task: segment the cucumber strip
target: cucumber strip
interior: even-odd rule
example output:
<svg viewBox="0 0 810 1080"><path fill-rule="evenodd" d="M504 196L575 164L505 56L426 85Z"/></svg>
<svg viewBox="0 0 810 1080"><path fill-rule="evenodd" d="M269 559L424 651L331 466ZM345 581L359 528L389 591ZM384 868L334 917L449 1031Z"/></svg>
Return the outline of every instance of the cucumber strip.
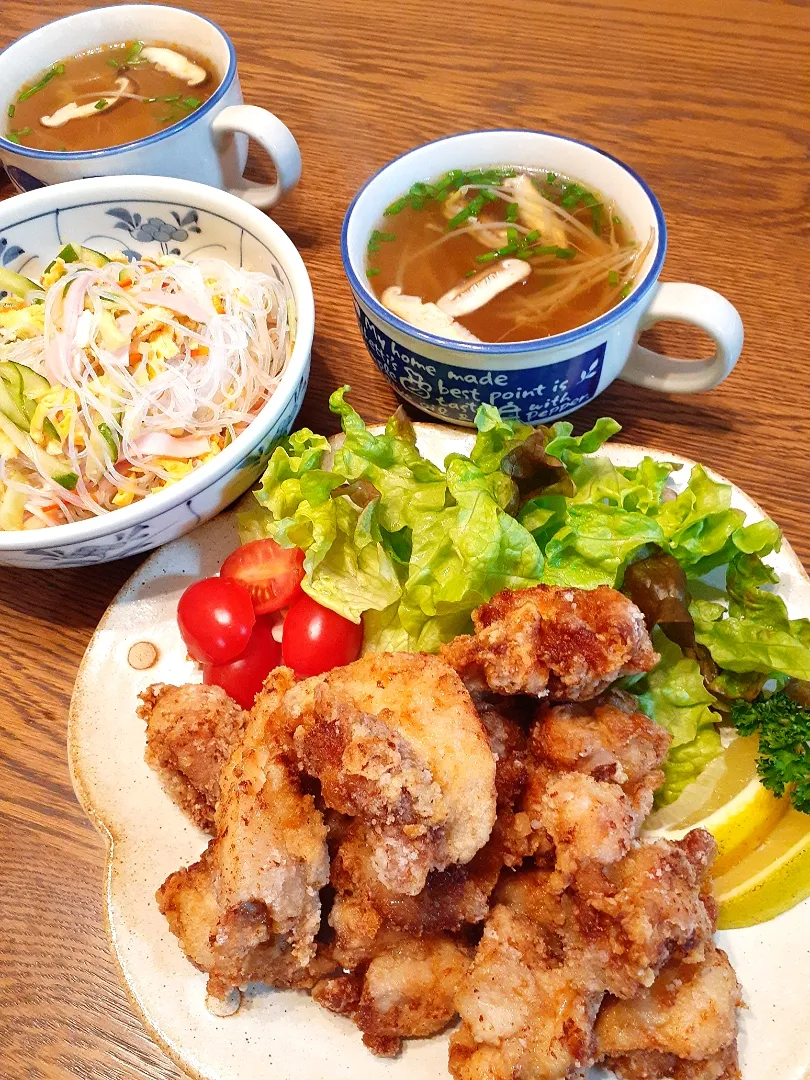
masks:
<svg viewBox="0 0 810 1080"><path fill-rule="evenodd" d="M30 421L26 412L22 388L22 379L15 365L10 363L0 364L0 411L16 426L26 432L30 430Z"/></svg>
<svg viewBox="0 0 810 1080"><path fill-rule="evenodd" d="M41 295L44 291L41 287L31 280L4 267L0 267L0 291L4 291L18 297L24 299L32 290Z"/></svg>
<svg viewBox="0 0 810 1080"><path fill-rule="evenodd" d="M73 472L66 472L58 475L53 475L52 479L66 489L71 491L75 489L79 479L77 474Z"/></svg>

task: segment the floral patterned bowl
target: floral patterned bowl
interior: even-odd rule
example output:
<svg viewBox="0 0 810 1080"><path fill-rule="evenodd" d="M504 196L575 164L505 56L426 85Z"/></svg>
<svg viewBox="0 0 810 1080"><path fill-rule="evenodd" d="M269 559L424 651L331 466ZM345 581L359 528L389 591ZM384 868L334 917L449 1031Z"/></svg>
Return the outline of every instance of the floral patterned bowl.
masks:
<svg viewBox="0 0 810 1080"><path fill-rule="evenodd" d="M66 242L77 242L104 252L122 250L132 258L163 253L192 258L202 251L254 269L276 268L289 279L297 309L297 336L291 360L279 386L250 426L216 457L179 482L139 502L92 519L40 530L0 532L0 564L28 567L78 566L108 561L150 550L178 537L215 515L239 496L259 477L274 441L290 431L306 391L314 326L314 301L307 271L292 241L265 214L235 196L201 184L161 177L119 176L72 181L19 195L0 203L0 265L30 277L36 275Z"/></svg>

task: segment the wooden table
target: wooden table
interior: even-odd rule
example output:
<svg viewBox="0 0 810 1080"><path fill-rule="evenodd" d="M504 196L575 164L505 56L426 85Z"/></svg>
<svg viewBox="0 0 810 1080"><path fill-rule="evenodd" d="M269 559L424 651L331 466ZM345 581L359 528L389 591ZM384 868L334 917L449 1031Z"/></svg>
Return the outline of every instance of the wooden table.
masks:
<svg viewBox="0 0 810 1080"><path fill-rule="evenodd" d="M807 345L806 192L810 27L803 5L765 0L506 0L497 6L485 0L399 0L298 0L276 4L247 0L231 5L200 0L193 6L222 24L235 41L246 98L275 110L297 134L305 161L302 185L274 215L302 252L312 277L318 314L311 385L300 420L321 432L335 430L325 399L339 383L353 384L353 402L367 419L384 418L396 402L362 346L339 256L339 230L345 208L357 186L393 155L439 135L472 128L512 126L556 130L602 145L640 171L658 193L668 217L671 245L663 277L696 281L722 291L742 313L746 331L745 351L733 375L717 390L693 398L668 397L617 383L573 421L580 427L602 413L618 418L628 441L681 452L717 468L745 488L779 521L802 558L810 564L810 356ZM139 560L130 559L109 566L53 572L0 570L0 1079L178 1077L178 1071L153 1044L124 996L105 936L101 909L104 846L74 799L65 758L66 715L76 668L97 620ZM39 24L46 9L27 0L2 0L1 46ZM668 327L654 341L695 355L706 343ZM91 5L62 0L47 6L51 18Z"/></svg>

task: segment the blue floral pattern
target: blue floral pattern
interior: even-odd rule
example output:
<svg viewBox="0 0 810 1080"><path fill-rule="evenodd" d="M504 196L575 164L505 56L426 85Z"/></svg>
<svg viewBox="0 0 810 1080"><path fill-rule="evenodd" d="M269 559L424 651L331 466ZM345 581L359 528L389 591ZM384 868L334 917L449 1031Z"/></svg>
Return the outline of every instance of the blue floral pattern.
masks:
<svg viewBox="0 0 810 1080"><path fill-rule="evenodd" d="M181 255L180 249L168 247L171 242L182 242L188 239L190 233L201 233L198 223L198 214L196 210L188 210L182 218L176 210L171 212L174 223L155 217L143 218L141 214L132 212L122 207L114 207L105 211L107 215L118 219L114 228L127 231L133 239L141 243L154 242L159 243L163 254ZM138 253L129 249L125 252L129 257L140 258Z"/></svg>
<svg viewBox="0 0 810 1080"><path fill-rule="evenodd" d="M7 237L0 237L0 265L7 266L25 253L23 248L18 245L9 245ZM0 290L0 299L3 299L7 294L5 290Z"/></svg>

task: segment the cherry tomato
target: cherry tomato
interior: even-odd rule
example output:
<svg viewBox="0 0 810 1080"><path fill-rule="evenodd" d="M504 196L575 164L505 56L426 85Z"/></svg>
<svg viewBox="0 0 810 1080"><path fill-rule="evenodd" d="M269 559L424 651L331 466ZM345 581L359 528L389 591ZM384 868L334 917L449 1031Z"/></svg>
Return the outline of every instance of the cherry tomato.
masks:
<svg viewBox="0 0 810 1080"><path fill-rule="evenodd" d="M203 683L218 685L245 710L250 709L266 675L281 663L281 645L273 638L271 621L259 618L256 623L246 649L241 655L227 663L205 665L203 672Z"/></svg>
<svg viewBox="0 0 810 1080"><path fill-rule="evenodd" d="M236 581L212 577L194 583L185 590L178 603L177 618L181 635L190 655L201 663L224 663L240 655L248 645L256 618L249 591Z"/></svg>
<svg viewBox="0 0 810 1080"><path fill-rule="evenodd" d="M296 548L284 549L270 538L249 542L236 550L224 561L220 572L222 577L236 579L250 592L256 613L260 615L276 611L288 606L300 592L300 583L304 576L304 552Z"/></svg>
<svg viewBox="0 0 810 1080"><path fill-rule="evenodd" d="M363 638L363 627L320 605L303 592L291 606L284 621L282 644L283 663L293 669L299 678L313 676L352 662L360 655Z"/></svg>

